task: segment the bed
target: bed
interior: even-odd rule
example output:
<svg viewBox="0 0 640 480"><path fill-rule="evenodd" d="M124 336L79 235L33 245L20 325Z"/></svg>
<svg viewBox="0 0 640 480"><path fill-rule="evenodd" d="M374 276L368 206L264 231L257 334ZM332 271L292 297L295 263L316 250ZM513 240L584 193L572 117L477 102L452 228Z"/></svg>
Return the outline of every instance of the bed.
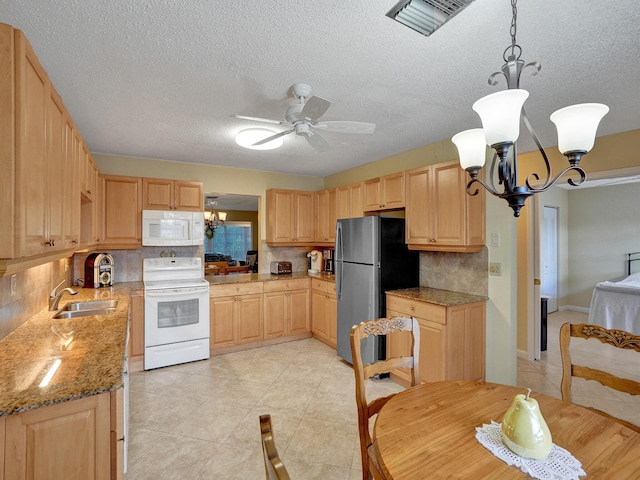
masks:
<svg viewBox="0 0 640 480"><path fill-rule="evenodd" d="M624 330L640 336L640 272L631 274L633 262L640 261L640 252L628 253L627 272L628 276L623 280L616 282L604 281L597 284L594 289L591 302L589 316L589 323L609 328Z"/></svg>

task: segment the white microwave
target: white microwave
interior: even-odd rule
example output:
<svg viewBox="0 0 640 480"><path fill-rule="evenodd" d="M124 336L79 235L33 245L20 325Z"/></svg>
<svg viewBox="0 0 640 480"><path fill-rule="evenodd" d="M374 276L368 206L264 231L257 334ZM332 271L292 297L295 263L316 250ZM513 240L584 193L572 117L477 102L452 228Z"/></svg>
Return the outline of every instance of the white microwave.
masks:
<svg viewBox="0 0 640 480"><path fill-rule="evenodd" d="M171 211L148 210L143 210L142 215L142 246L180 246L203 245L204 241L204 212Z"/></svg>

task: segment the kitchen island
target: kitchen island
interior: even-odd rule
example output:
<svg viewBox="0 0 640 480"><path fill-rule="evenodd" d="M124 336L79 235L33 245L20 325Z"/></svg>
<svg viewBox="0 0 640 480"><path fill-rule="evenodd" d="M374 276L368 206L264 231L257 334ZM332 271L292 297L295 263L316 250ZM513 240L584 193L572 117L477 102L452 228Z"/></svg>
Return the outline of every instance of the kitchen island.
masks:
<svg viewBox="0 0 640 480"><path fill-rule="evenodd" d="M124 380L129 303L129 295L132 289L141 289L141 282L121 284L101 289L77 289L78 295L63 294L60 307L70 302L113 299L119 301L115 311L108 314L69 318L53 319L54 311L42 310L0 341L0 432L4 440L4 478L23 479L30 471L34 478L78 478L95 479L122 478L124 443ZM49 380L46 386L44 380L48 375Z"/></svg>

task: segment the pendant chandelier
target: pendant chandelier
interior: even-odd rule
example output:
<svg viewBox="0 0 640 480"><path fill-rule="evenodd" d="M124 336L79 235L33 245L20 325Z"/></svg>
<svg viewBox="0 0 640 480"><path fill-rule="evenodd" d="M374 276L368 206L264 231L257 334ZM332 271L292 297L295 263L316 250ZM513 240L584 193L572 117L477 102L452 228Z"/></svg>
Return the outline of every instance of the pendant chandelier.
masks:
<svg viewBox="0 0 640 480"><path fill-rule="evenodd" d="M220 211L216 212L214 208L217 202L215 201L210 202L211 207L210 211L204 211L205 229L205 234L210 240L215 234L215 229L225 224L227 213Z"/></svg>
<svg viewBox="0 0 640 480"><path fill-rule="evenodd" d="M485 96L474 103L472 107L480 117L483 127L460 132L453 137L452 141L457 147L462 168L468 171L471 179L467 186L467 194L478 195L479 189L472 190L473 184L478 183L494 196L505 199L518 217L526 199L551 187L564 175L570 171L579 175L578 179L569 178L568 183L573 186L581 185L586 179L586 173L579 165L580 160L594 145L596 131L600 121L609 110L606 105L595 103L579 104L563 108L551 114L550 119L556 126L558 134L558 149L569 160L569 166L552 178L551 164L527 116L523 105L529 93L519 87L521 73L527 68L533 68L532 75L536 75L542 67L536 62L525 63L520 58L523 51L516 41L517 0L512 0L511 46L503 52L504 64L499 72L493 73L488 80L490 85L497 85L497 75L504 74L509 89ZM546 164L546 179L542 184L532 185L531 179L540 180L538 173L528 174L524 185L518 185L518 167L516 141L519 135L520 118L524 123ZM486 182L478 178L478 173L485 163L486 144L494 150L489 178ZM493 182L496 168L502 191L498 190Z"/></svg>

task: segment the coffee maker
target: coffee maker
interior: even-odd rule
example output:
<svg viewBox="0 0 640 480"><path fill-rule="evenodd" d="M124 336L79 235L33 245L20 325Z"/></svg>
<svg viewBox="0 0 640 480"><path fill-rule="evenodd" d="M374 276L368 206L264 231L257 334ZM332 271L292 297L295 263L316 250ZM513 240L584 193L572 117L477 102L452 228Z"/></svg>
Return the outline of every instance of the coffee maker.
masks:
<svg viewBox="0 0 640 480"><path fill-rule="evenodd" d="M334 273L334 249L324 249L323 254L324 262L323 269L323 273L330 275Z"/></svg>
<svg viewBox="0 0 640 480"><path fill-rule="evenodd" d="M323 257L322 253L318 250L313 250L307 254L308 259L308 273L316 274L319 273L323 265Z"/></svg>

